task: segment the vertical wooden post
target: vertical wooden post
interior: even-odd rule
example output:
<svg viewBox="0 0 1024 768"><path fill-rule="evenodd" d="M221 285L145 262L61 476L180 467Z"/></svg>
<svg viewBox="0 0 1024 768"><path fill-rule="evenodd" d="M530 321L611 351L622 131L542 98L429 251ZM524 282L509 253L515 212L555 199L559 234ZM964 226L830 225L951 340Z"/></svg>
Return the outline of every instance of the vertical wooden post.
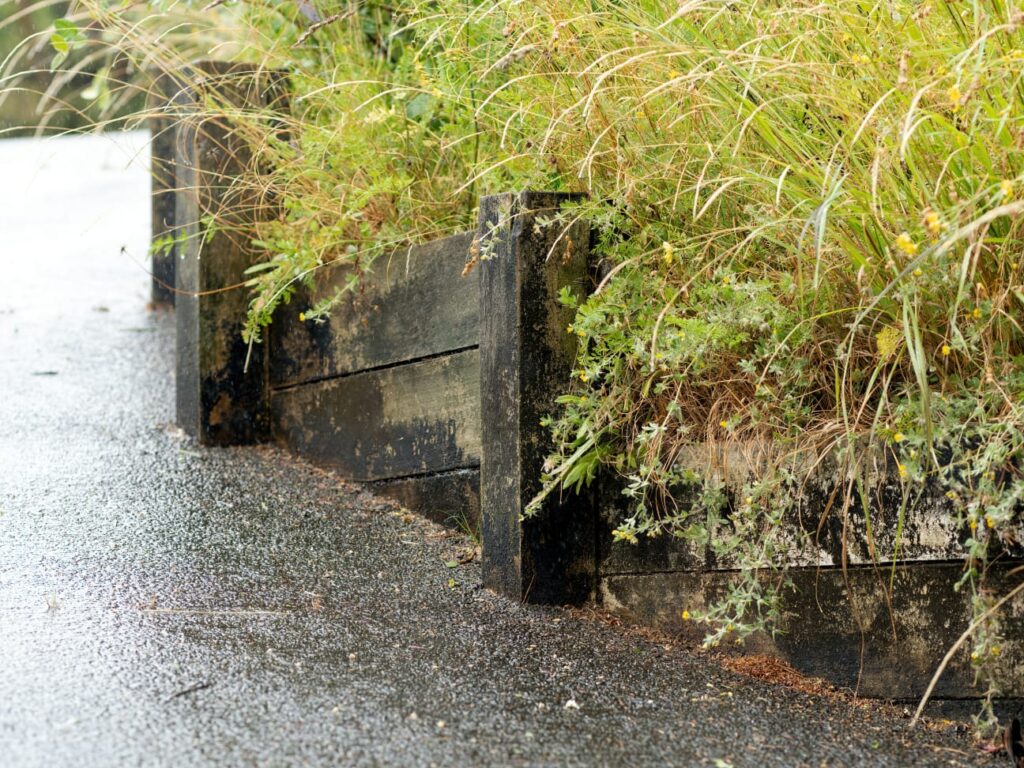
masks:
<svg viewBox="0 0 1024 768"><path fill-rule="evenodd" d="M154 77L148 97L148 105L151 115L148 120L151 134L151 267L152 277L151 300L154 305L174 305L175 269L178 256L175 249L176 163L175 157L178 121L174 113L174 103L185 86L173 73L159 73Z"/></svg>
<svg viewBox="0 0 1024 768"><path fill-rule="evenodd" d="M197 65L183 77L189 84L180 94L182 120L177 130L175 224L180 235L176 273L177 371L177 419L180 426L204 443L225 445L257 442L269 438L269 408L264 346L246 344L241 334L250 295L241 285L256 255L250 245L252 223L274 216L277 208L254 188L236 184L242 173L252 173L254 160L249 146L228 114L234 110L282 112L286 105L286 91L283 74L245 65L210 62ZM224 105L221 115L210 105ZM203 109L187 109L203 101ZM216 227L209 225L216 214Z"/></svg>
<svg viewBox="0 0 1024 768"><path fill-rule="evenodd" d="M525 507L541 488L540 475L551 445L547 430L539 424L543 415L555 413L555 400L570 379L576 351L575 337L565 331L574 314L557 300L560 287L568 286L583 296L588 275L589 225L582 221L566 228L556 225L541 227L537 218L555 214L567 195L530 192L490 196L481 199L478 236L481 260L480 316L481 396L481 501L483 540L483 576L485 586L514 598L544 603L579 602L593 591L596 565L596 518L586 496L551 494L537 516L523 519Z"/></svg>

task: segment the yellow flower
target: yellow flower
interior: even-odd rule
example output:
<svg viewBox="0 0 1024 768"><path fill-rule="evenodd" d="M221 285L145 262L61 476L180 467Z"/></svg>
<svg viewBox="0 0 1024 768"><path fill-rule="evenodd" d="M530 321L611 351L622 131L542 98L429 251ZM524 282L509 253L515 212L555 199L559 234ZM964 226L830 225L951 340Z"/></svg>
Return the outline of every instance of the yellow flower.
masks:
<svg viewBox="0 0 1024 768"><path fill-rule="evenodd" d="M929 210L925 212L923 219L924 224L930 235L936 238L945 226L936 212Z"/></svg>
<svg viewBox="0 0 1024 768"><path fill-rule="evenodd" d="M689 611L687 610L683 610L681 614L681 617L683 621L688 621L691 619L691 615Z"/></svg>
<svg viewBox="0 0 1024 768"><path fill-rule="evenodd" d="M982 316L982 311L979 307L975 307L971 314L974 319L980 319Z"/></svg>
<svg viewBox="0 0 1024 768"><path fill-rule="evenodd" d="M918 250L918 246L913 241L905 231L896 238L896 247L905 254L912 256L916 254Z"/></svg>
<svg viewBox="0 0 1024 768"><path fill-rule="evenodd" d="M753 497L751 496L747 496L745 500L745 502L748 506L753 504Z"/></svg>
<svg viewBox="0 0 1024 768"><path fill-rule="evenodd" d="M850 60L852 64L859 65L863 65L870 64L871 60L869 57L859 54L854 54Z"/></svg>
<svg viewBox="0 0 1024 768"><path fill-rule="evenodd" d="M951 491L947 491L945 495L949 500L954 501L957 499L957 495L955 491L949 490Z"/></svg>
<svg viewBox="0 0 1024 768"><path fill-rule="evenodd" d="M897 431L892 435L892 440L897 443L902 442L904 436L901 432Z"/></svg>
<svg viewBox="0 0 1024 768"><path fill-rule="evenodd" d="M980 657L977 651L972 651L971 655L971 659L975 661L979 659Z"/></svg>
<svg viewBox="0 0 1024 768"><path fill-rule="evenodd" d="M728 422L725 420L723 420L719 422L719 426L723 429L729 428L728 427Z"/></svg>
<svg viewBox="0 0 1024 768"><path fill-rule="evenodd" d="M1001 653L1001 648L998 644L991 647L991 656L999 657Z"/></svg>
<svg viewBox="0 0 1024 768"><path fill-rule="evenodd" d="M617 529L612 532L614 541L625 541L631 544L638 544L637 537L630 530Z"/></svg>
<svg viewBox="0 0 1024 768"><path fill-rule="evenodd" d="M1012 180L1002 180L999 186L1001 195L1004 199L1008 200L1012 198L1014 190L1014 186Z"/></svg>
<svg viewBox="0 0 1024 768"><path fill-rule="evenodd" d="M954 85L947 89L946 95L954 111L958 111L962 97L961 92L957 85Z"/></svg>
<svg viewBox="0 0 1024 768"><path fill-rule="evenodd" d="M670 265L672 264L674 255L674 249L671 243L666 241L662 243L662 249L663 253L662 257L665 264Z"/></svg>
<svg viewBox="0 0 1024 768"><path fill-rule="evenodd" d="M913 271L913 275L916 277L921 277L923 274L923 270L920 268L915 268Z"/></svg>
<svg viewBox="0 0 1024 768"><path fill-rule="evenodd" d="M880 358L885 360L891 357L898 349L902 338L901 331L891 326L887 326L880 331L876 336L876 349Z"/></svg>
<svg viewBox="0 0 1024 768"><path fill-rule="evenodd" d="M579 376L582 382L587 382L589 379L589 375L585 372L580 372Z"/></svg>
<svg viewBox="0 0 1024 768"><path fill-rule="evenodd" d="M678 70L672 69L667 73L669 79L674 79L679 78L681 74Z"/></svg>
<svg viewBox="0 0 1024 768"><path fill-rule="evenodd" d="M969 521L969 527L972 532L976 531L977 527L978 527L978 523L977 519L972 517Z"/></svg>
<svg viewBox="0 0 1024 768"><path fill-rule="evenodd" d="M573 333L574 331L574 326L571 324L567 326L567 333Z"/></svg>
<svg viewBox="0 0 1024 768"><path fill-rule="evenodd" d="M985 523L987 527L991 529L995 527L995 522L990 516L986 515L984 519L985 519Z"/></svg>
<svg viewBox="0 0 1024 768"><path fill-rule="evenodd" d="M907 467L901 463L897 465L899 477L902 479L906 478L907 474Z"/></svg>
<svg viewBox="0 0 1024 768"><path fill-rule="evenodd" d="M300 312L298 318L300 322L305 322L306 318L306 316L304 312Z"/></svg>
<svg viewBox="0 0 1024 768"><path fill-rule="evenodd" d="M944 344L941 349L941 353L943 357L948 357L951 352L951 348L948 344Z"/></svg>
<svg viewBox="0 0 1024 768"><path fill-rule="evenodd" d="M722 284L725 285L729 285L731 282L731 277L727 275L722 278Z"/></svg>

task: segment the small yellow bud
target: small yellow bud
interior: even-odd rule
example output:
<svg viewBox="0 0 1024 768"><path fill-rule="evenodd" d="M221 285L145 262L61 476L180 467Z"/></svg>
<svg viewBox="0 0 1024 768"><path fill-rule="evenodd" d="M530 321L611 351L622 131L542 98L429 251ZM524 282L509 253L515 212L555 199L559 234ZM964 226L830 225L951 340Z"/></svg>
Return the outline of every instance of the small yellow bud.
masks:
<svg viewBox="0 0 1024 768"><path fill-rule="evenodd" d="M953 85L948 88L946 94L953 111L957 111L959 109L962 96L961 92L957 85Z"/></svg>
<svg viewBox="0 0 1024 768"><path fill-rule="evenodd" d="M899 443L903 441L904 437L902 433L897 431L893 434L892 438L893 442Z"/></svg>
<svg viewBox="0 0 1024 768"><path fill-rule="evenodd" d="M982 311L981 311L980 307L975 307L971 314L974 319L981 319L982 315Z"/></svg>
<svg viewBox="0 0 1024 768"><path fill-rule="evenodd" d="M683 610L681 614L681 617L683 621L688 621L691 619L691 615L689 611L687 610Z"/></svg>
<svg viewBox="0 0 1024 768"><path fill-rule="evenodd" d="M300 322L305 322L306 318L306 316L304 312L300 312L298 318Z"/></svg>
<svg viewBox="0 0 1024 768"><path fill-rule="evenodd" d="M913 275L916 277L921 277L923 274L923 270L920 268L915 268L913 271Z"/></svg>
<svg viewBox="0 0 1024 768"><path fill-rule="evenodd" d="M905 231L898 236L895 243L897 248L904 253L910 256L916 255L918 247Z"/></svg>
<svg viewBox="0 0 1024 768"><path fill-rule="evenodd" d="M902 479L906 478L907 474L907 467L901 463L897 465L899 477Z"/></svg>
<svg viewBox="0 0 1024 768"><path fill-rule="evenodd" d="M722 278L722 284L725 285L729 285L731 282L731 277L727 275Z"/></svg>
<svg viewBox="0 0 1024 768"><path fill-rule="evenodd" d="M723 429L729 428L728 427L728 422L725 420L723 420L719 422L719 426Z"/></svg>
<svg viewBox="0 0 1024 768"><path fill-rule="evenodd" d="M943 357L948 357L951 353L951 348L948 344L944 344L941 349L941 353Z"/></svg>

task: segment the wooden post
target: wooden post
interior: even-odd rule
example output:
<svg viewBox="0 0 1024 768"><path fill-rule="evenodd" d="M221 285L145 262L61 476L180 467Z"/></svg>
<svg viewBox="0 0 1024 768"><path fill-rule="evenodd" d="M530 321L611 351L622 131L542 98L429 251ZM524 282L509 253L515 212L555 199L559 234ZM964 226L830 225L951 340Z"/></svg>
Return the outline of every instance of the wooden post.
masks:
<svg viewBox="0 0 1024 768"><path fill-rule="evenodd" d="M253 187L243 187L236 183L243 173L253 173L254 157L229 113L240 108L253 113L286 109L286 88L283 74L246 65L209 62L191 67L181 78L189 84L179 92L181 120L176 133L176 203L174 221L179 233L176 279L177 363L177 419L180 426L204 443L225 445L257 442L269 438L268 387L263 345L246 345L241 334L249 300L244 273L257 257L250 245L252 223L274 216L277 208ZM212 104L224 105L221 115ZM215 214L217 226L209 228ZM188 109L202 102L202 109Z"/></svg>
<svg viewBox="0 0 1024 768"><path fill-rule="evenodd" d="M551 494L537 516L523 519L525 507L541 488L540 475L551 446L549 433L539 422L544 415L556 412L555 400L569 382L577 348L574 335L565 332L574 312L558 303L558 291L565 285L584 296L588 273L589 224L580 221L568 227L539 225L538 217L555 214L568 195L530 192L490 196L481 199L478 236L480 258L481 376L481 495L484 585L512 598L544 603L580 602L594 590L596 562L596 517L586 496Z"/></svg>
<svg viewBox="0 0 1024 768"><path fill-rule="evenodd" d="M149 123L151 138L151 245L150 249L152 280L151 301L156 306L174 305L175 297L175 269L177 260L175 218L177 176L175 170L178 120L174 113L175 104L186 85L172 73L158 73L154 78L148 95Z"/></svg>

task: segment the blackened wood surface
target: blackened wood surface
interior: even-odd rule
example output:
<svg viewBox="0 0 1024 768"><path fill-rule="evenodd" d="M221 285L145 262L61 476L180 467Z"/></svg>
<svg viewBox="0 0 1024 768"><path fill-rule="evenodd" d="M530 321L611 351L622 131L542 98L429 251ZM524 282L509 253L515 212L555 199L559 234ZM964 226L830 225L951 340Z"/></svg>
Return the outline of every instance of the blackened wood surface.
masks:
<svg viewBox="0 0 1024 768"><path fill-rule="evenodd" d="M174 114L174 101L183 86L172 74L163 73L154 78L148 101L151 116L148 122L151 134L151 263L152 279L151 298L154 304L174 304L175 270L177 256L173 242L175 231L175 194L176 184L175 161L178 122Z"/></svg>
<svg viewBox="0 0 1024 768"><path fill-rule="evenodd" d="M860 458L865 495L848 491L845 473L831 460L791 458L791 466L815 467L813 474L805 477L796 470L799 481L789 495L795 506L786 512L782 525L773 531L775 549L790 566L834 566L949 561L965 558L971 531L945 493L946 489L932 477L924 482L900 481L896 459L879 451L876 459L866 445ZM687 570L730 570L740 567L740 562L706 544L667 535L652 539L641 537L637 544L613 540L612 529L633 514L628 498L622 495L623 481L604 476L597 494L599 501L599 571L605 574ZM730 510L742 503L745 485L753 480L755 467L762 465L771 446L737 444L691 445L677 456L678 465L704 478L715 478L723 483ZM1024 559L1024 522L1016 522L1006 543L993 541L991 555ZM711 539L729 535L731 525L726 514L711 531ZM683 487L673 489L674 502L685 508L694 492Z"/></svg>
<svg viewBox="0 0 1024 768"><path fill-rule="evenodd" d="M195 95L189 88L189 81L196 72L188 68L178 72L155 72L147 98L147 106L150 116L148 122L151 135L151 235L154 246L151 250L152 287L151 298L154 304L173 305L175 301L175 271L180 254L174 241L177 231L175 226L177 182L176 162L180 135L178 130L183 114L187 114Z"/></svg>
<svg viewBox="0 0 1024 768"><path fill-rule="evenodd" d="M378 259L361 278L355 292L345 294L326 322L299 321L299 315L322 298L331 296L348 281L348 268L323 268L315 292L301 291L276 313L270 335L271 385L276 387L340 375L476 346L479 340L479 283L476 269L463 278L462 273L470 255L473 233L464 233L395 252L391 257Z"/></svg>
<svg viewBox="0 0 1024 768"><path fill-rule="evenodd" d="M480 535L479 471L477 467L435 474L372 482L370 486L374 492L395 499L405 507L441 524L465 532Z"/></svg>
<svg viewBox="0 0 1024 768"><path fill-rule="evenodd" d="M922 695L944 654L966 628L971 616L968 590L952 591L964 568L960 562L907 565L897 570L891 595L893 610L891 617L886 596L891 570L865 567L842 569L799 569L791 573L796 589L784 592L782 633L774 637L751 637L737 653L768 653L781 656L801 672L844 686L870 697L917 699ZM683 632L701 638L704 628L681 619L683 609L694 613L723 596L736 574L725 572L682 572L608 576L600 582L603 607L632 621L674 633ZM1005 641L1001 646L1002 695L1020 695L1024 689L1024 594L1009 603L1002 624ZM977 697L982 693L972 686L973 675L969 656L971 644L967 643L939 683L937 697ZM1006 593L1023 577L1006 575L1012 564L993 569L990 584L998 596Z"/></svg>
<svg viewBox="0 0 1024 768"><path fill-rule="evenodd" d="M450 355L274 391L271 399L274 437L279 443L323 466L333 468L349 480L370 481L476 466L480 459L479 352L474 349Z"/></svg>
<svg viewBox="0 0 1024 768"><path fill-rule="evenodd" d="M574 312L558 303L558 290L566 285L581 296L587 292L589 225L581 221L567 228L538 226L538 215L551 216L568 197L562 194L524 193L485 197L481 200L479 233L481 240L481 387L482 431L481 500L483 537L483 577L486 586L517 599L554 603L583 601L592 592L596 565L595 515L586 498L570 495L561 500L555 492L535 518L521 519L527 504L540 489L541 469L551 447L548 431L539 425L542 416L556 411L555 399L568 385L575 357L575 337L565 332Z"/></svg>
<svg viewBox="0 0 1024 768"><path fill-rule="evenodd" d="M268 436L267 382L263 346L254 344L251 352L241 336L249 295L239 284L245 280L244 270L259 257L250 247L252 222L276 215L276 206L253 187L239 187L236 179L252 172L258 163L230 120L231 109L241 108L267 116L287 108L286 84L281 74L244 65L210 62L199 64L182 74L189 86L178 94L180 121L176 146L176 193L175 225L182 236L176 273L177 371L177 420L180 426L206 444L230 444L260 441ZM202 220L215 213L219 226L207 233ZM203 111L189 110L188 101L203 101ZM222 116L218 116L212 106L215 102L226 105Z"/></svg>

